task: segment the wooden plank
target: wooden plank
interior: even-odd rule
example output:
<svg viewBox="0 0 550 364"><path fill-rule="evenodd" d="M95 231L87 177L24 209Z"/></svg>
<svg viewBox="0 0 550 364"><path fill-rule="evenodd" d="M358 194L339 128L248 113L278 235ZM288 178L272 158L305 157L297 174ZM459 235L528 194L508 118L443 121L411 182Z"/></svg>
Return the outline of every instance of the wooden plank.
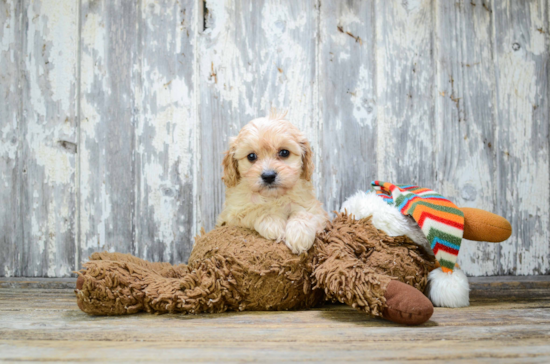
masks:
<svg viewBox="0 0 550 364"><path fill-rule="evenodd" d="M483 277L469 277L470 290L470 297L474 300L478 298L503 297L508 297L516 299L525 299L546 298L550 296L550 276L505 276ZM13 289L15 293L25 290L32 292L32 289L46 290L59 289L68 289L71 293L75 286L76 282L75 278L26 278L13 277L9 278L0 278L0 288ZM8 291L2 291L4 295Z"/></svg>
<svg viewBox="0 0 550 364"><path fill-rule="evenodd" d="M431 0L413 1L405 1L398 4L379 0L375 4L376 40L376 59L377 77L376 81L378 141L377 145L378 179L398 183L409 183L427 186L433 186L435 176L434 153L434 126L435 70L433 29L435 25L433 5Z"/></svg>
<svg viewBox="0 0 550 364"><path fill-rule="evenodd" d="M195 89L193 82L195 62L194 44L195 40L195 0L184 1L168 0L158 1L146 0L141 4L139 65L135 65L140 71L140 79L137 107L139 113L135 156L136 160L136 185L137 189L135 227L136 255L148 260L175 263L186 262L193 247L193 239L197 232L195 228L194 199L196 195L193 181L196 155L197 121L194 113Z"/></svg>
<svg viewBox="0 0 550 364"><path fill-rule="evenodd" d="M469 277L470 289L470 297L477 298L510 299L514 298L519 299L534 300L538 298L546 298L550 297L550 276L539 275L541 276L506 276L484 277Z"/></svg>
<svg viewBox="0 0 550 364"><path fill-rule="evenodd" d="M179 314L158 316L149 314L135 315L131 319L126 316L110 317L113 324L125 325L129 331L134 326L146 325L152 328L161 327L167 323L174 327L198 328L205 329L212 326L213 321L220 330L241 328L244 330L253 329L259 325L265 328L306 328L310 327L327 328L346 328L351 322L368 327L385 327L392 324L384 320L372 318L345 305L333 305L329 304L315 309L291 312L229 312L218 314L185 315ZM490 298L472 300L472 305L458 311L450 309L436 308L434 317L422 327L447 326L480 326L521 325L530 323L550 324L550 301L547 294L546 298L530 301L506 297L498 300ZM54 329L63 310L79 312L66 320L71 325L77 325L79 320L104 322L106 318L89 316L79 311L74 294L67 290L25 290L18 292L12 289L3 289L0 301L0 315L5 329L14 329L29 320L36 322L51 322L50 328ZM174 319L185 322L171 324ZM121 327L113 327L113 332L122 329ZM85 329L87 324L83 324Z"/></svg>
<svg viewBox="0 0 550 364"><path fill-rule="evenodd" d="M2 289L0 297L0 311L19 312L24 317L28 314L34 317L41 314L39 312L31 313L35 311L80 311L76 304L75 297L72 290L64 289L39 290L32 289ZM506 309L511 315L520 310L533 309L531 310L550 309L550 301L547 293L544 297L523 298L519 299L511 296L490 296L486 298L473 298L471 307L462 309L467 317L471 311L475 317L494 310L501 312ZM369 325L383 325L385 321L370 321L371 319L343 305L321 306L311 311L310 315L301 312L290 314L284 319L276 315L259 319L258 323L273 323L284 324L281 320L285 322L304 323L302 317L309 317L313 320L310 324L314 324L315 319L310 317L317 317L316 311L340 311L337 315L340 322L364 322L369 321ZM233 312L214 316L210 315L194 316L176 315L172 318L192 320L193 324L202 325L207 324L213 319L218 320L220 325L243 318L232 318ZM452 321L452 312L438 317L438 323ZM478 320L471 324L478 325ZM250 314L262 315L262 313L254 313ZM225 321L227 315L227 319L232 321ZM500 324L504 321L500 319Z"/></svg>
<svg viewBox="0 0 550 364"><path fill-rule="evenodd" d="M6 300L10 301L18 297L29 301L29 297L33 296L36 298L53 296L59 298L61 297L70 299L74 304L75 300L74 287L68 287L68 285L58 284L44 285L40 288L39 282L32 282L37 285L10 285L6 283L3 283L2 288L2 300ZM70 278L46 278L47 280L68 281ZM28 302L27 308L28 307L32 308L33 302ZM36 278L40 280L45 278ZM27 282L31 283L32 281Z"/></svg>
<svg viewBox="0 0 550 364"><path fill-rule="evenodd" d="M26 288L51 289L56 288L63 288L74 289L76 282L76 278L26 278L15 277L13 278L4 278L0 279L0 288L17 288L19 289Z"/></svg>
<svg viewBox="0 0 550 364"><path fill-rule="evenodd" d="M436 41L437 79L436 112L434 141L436 150L434 162L435 174L434 186L437 191L450 198L459 206L480 208L495 212L496 201L494 172L496 163L495 142L495 129L497 124L494 108L495 89L492 33L493 29L492 14L481 1L462 1L458 2L436 2ZM500 266L498 245L465 241L461 247L458 263L468 275L498 275Z"/></svg>
<svg viewBox="0 0 550 364"><path fill-rule="evenodd" d="M76 307L73 294L66 290L26 289L0 289L0 360L89 360L133 360L186 358L195 361L244 360L253 358L259 361L280 360L357 361L365 358L396 361L439 361L489 359L501 362L531 359L543 362L550 356L550 348L547 344L550 337L550 301L546 299L536 302L508 300L473 300L470 307L455 309L436 308L434 315L430 321L419 327L398 326L381 319L373 319L345 305L329 305L319 309L291 312L247 312L194 315L140 315L109 317L95 317L84 314ZM533 281L543 282L538 276ZM479 280L492 281L486 278Z"/></svg>
<svg viewBox="0 0 550 364"><path fill-rule="evenodd" d="M20 184L21 180L21 160L20 149L23 137L19 127L21 120L22 102L20 85L21 59L22 48L20 40L22 36L21 14L22 10L20 3L6 2L0 2L0 187L0 200L3 204L0 214L0 229L1 233L0 244L0 276L11 276L20 274L19 260L21 250L19 245L23 240L23 234L21 224L20 200L21 196Z"/></svg>
<svg viewBox="0 0 550 364"><path fill-rule="evenodd" d="M175 361L212 362L226 361L233 362L292 362L297 361L332 362L364 362L366 357L371 361L403 362L408 361L431 363L436 362L462 362L466 361L503 363L524 362L543 362L550 359L549 348L542 339L526 340L517 341L506 340L487 347L487 342L446 342L439 340L421 342L385 343L350 343L336 346L312 342L305 346L301 343L211 343L207 346L197 347L196 343L166 342L149 343L76 341L71 343L33 340L26 341L16 340L11 341L5 340L0 341L1 359L8 361L85 361L92 360L101 362L120 361Z"/></svg>
<svg viewBox="0 0 550 364"><path fill-rule="evenodd" d="M22 76L22 112L20 124L22 138L20 148L22 173L20 183L21 193L21 218L23 226L23 236L21 241L19 258L16 264L19 268L17 275L28 276L68 277L75 268L76 238L76 175L77 139L78 23L78 3L45 0L24 3L21 19L25 33L22 39Z"/></svg>
<svg viewBox="0 0 550 364"><path fill-rule="evenodd" d="M38 309L33 311L0 310L0 335L11 340L85 341L92 340L101 341L186 342L205 343L258 342L301 343L306 344L312 342L342 344L351 343L398 342L411 340L422 341L432 340L469 341L483 340L490 342L525 338L550 340L550 311L547 307L540 309L490 310L449 310L437 309L431 320L421 326L413 327L401 326L382 319L373 319L346 306L339 310L317 310L293 312L249 312L212 315L146 315L94 317L77 310Z"/></svg>
<svg viewBox="0 0 550 364"><path fill-rule="evenodd" d="M205 20L206 28L200 38L199 47L200 72L198 76L200 91L200 103L198 107L201 127L200 170L199 190L201 223L207 231L212 228L221 209L224 198L224 188L221 179L222 174L221 161L228 144L228 138L237 134L242 126L253 118L267 115L271 107L288 110L288 119L294 123L308 136L319 165L319 129L314 96L316 76L316 62L317 2L313 0L301 1L245 0L233 1L205 2L206 7ZM318 170L313 179L318 184Z"/></svg>
<svg viewBox="0 0 550 364"><path fill-rule="evenodd" d="M136 85L139 81L138 37L139 3L123 1L99 1L83 0L81 12L82 29L81 44L81 90L80 105L81 109L80 162L80 225L81 257L84 259L94 251L108 250L126 253L135 253L136 249L134 242L135 237L134 222L136 215L136 170L135 149L137 140L136 129L138 122L136 92Z"/></svg>
<svg viewBox="0 0 550 364"><path fill-rule="evenodd" d="M79 309L75 302L75 296L73 292L67 289L38 290L34 288L30 290L12 289L2 289L0 296L0 311L11 312L24 312L53 311L57 312L78 311Z"/></svg>
<svg viewBox="0 0 550 364"><path fill-rule="evenodd" d="M358 190L369 190L371 180L377 179L377 111L375 89L376 70L375 57L375 21L374 2L356 1L347 2L333 1L322 3L320 10L319 69L319 108L322 122L321 163L321 191L322 201L327 211L339 210L344 200Z"/></svg>
<svg viewBox="0 0 550 364"><path fill-rule="evenodd" d="M500 245L500 274L548 274L550 270L550 230L549 207L550 196L549 147L549 118L548 67L549 61L548 34L549 30L547 0L521 2L511 1L495 1L489 10L493 13L494 21L495 67L497 91L495 105L499 122L496 134L495 148L497 153L496 178L497 211L511 221L513 230L512 238Z"/></svg>

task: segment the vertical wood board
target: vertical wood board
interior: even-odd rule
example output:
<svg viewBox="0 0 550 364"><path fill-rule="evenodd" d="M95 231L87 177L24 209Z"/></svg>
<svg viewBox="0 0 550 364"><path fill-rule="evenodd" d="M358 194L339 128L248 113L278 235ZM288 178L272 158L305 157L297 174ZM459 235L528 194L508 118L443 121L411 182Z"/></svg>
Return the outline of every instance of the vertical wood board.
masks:
<svg viewBox="0 0 550 364"><path fill-rule="evenodd" d="M194 18L194 1L183 1L166 0L162 1L143 1L141 12L139 65L140 79L137 106L139 115L137 128L136 155L136 186L138 196L136 200L136 255L149 260L179 263L187 261L192 249L195 223L193 211L195 190L193 185L196 129L196 120L193 106L195 89L193 83L195 57L194 48L195 31Z"/></svg>
<svg viewBox="0 0 550 364"><path fill-rule="evenodd" d="M272 107L288 111L288 118L307 134L319 162L319 134L314 95L316 75L317 4L314 0L302 1L249 0L237 1L206 2L205 25L200 41L199 68L200 103L199 108L201 137L199 190L202 225L207 231L212 228L219 213L224 199L224 188L221 180L222 172L221 164L223 153L228 148L228 138L237 134L241 127L254 118L267 115ZM317 184L319 179L317 170L313 178Z"/></svg>
<svg viewBox="0 0 550 364"><path fill-rule="evenodd" d="M495 88L493 54L493 26L491 10L480 1L462 1L458 2L441 2L437 3L436 44L437 76L436 87L436 111L434 141L435 145L434 156L435 178L433 183L438 192L450 197L459 207L476 207L492 210L495 203L495 172L496 168L495 137L496 120L495 111ZM464 241L460 249L459 264L470 275L498 275L500 265L498 245L485 243Z"/></svg>
<svg viewBox="0 0 550 364"><path fill-rule="evenodd" d="M193 218L193 153L195 133L193 74L194 54L192 40L194 36L194 2L165 1L161 2L143 1L138 3L84 2L82 14L83 23L82 42L83 77L81 138L83 144L81 177L82 193L81 227L84 243L82 256L88 256L91 252L104 249L131 253L146 259L169 261L173 263L185 261L190 253L195 222Z"/></svg>
<svg viewBox="0 0 550 364"><path fill-rule="evenodd" d="M549 175L549 119L548 82L549 43L548 2L543 0L519 2L511 1L493 2L495 45L496 100L498 123L496 137L497 163L497 173L496 178L497 196L496 205L497 211L511 221L513 230L512 238L501 244L500 265L500 274L547 274L550 269L550 232L549 209L550 190Z"/></svg>
<svg viewBox="0 0 550 364"><path fill-rule="evenodd" d="M427 186L432 186L435 177L434 152L434 113L435 91L434 28L434 9L433 2L429 0L405 1L398 4L386 1L376 1L376 79L378 143L377 142L378 179L395 183L409 183Z"/></svg>
<svg viewBox="0 0 550 364"><path fill-rule="evenodd" d="M137 118L136 85L139 81L138 64L138 27L140 15L140 3L124 1L83 0L81 15L82 26L81 47L81 85L80 108L81 118L80 141L80 228L81 256L85 258L94 251L110 250L126 253L135 253L136 181L136 166L135 151Z"/></svg>
<svg viewBox="0 0 550 364"><path fill-rule="evenodd" d="M68 276L75 268L76 240L75 231L76 195L77 124L78 42L78 3L45 0L23 2L21 18L24 33L21 44L21 83L22 113L19 125L22 135L20 150L21 177L19 181L21 190L21 215L23 227L23 235L20 247L21 253L17 263L21 276Z"/></svg>
<svg viewBox="0 0 550 364"><path fill-rule="evenodd" d="M375 15L373 2L355 1L351 2L325 2L321 4L319 39L319 112L322 125L321 159L318 168L322 171L319 195L327 211L338 210L347 197L359 190L365 191L370 189L370 182L377 177L377 123L375 41Z"/></svg>
<svg viewBox="0 0 550 364"><path fill-rule="evenodd" d="M0 210L0 276L12 276L21 274L19 261L21 252L21 244L23 240L22 219L20 208L21 190L21 157L22 135L20 130L22 102L20 83L21 79L21 46L22 28L21 21L22 9L20 5L13 2L0 2L0 200L3 206Z"/></svg>

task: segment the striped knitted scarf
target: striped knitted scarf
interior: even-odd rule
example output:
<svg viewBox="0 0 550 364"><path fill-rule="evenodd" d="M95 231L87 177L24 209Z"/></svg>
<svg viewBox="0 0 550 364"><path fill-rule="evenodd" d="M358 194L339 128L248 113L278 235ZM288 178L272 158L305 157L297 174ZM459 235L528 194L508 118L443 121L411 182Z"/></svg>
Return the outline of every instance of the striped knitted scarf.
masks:
<svg viewBox="0 0 550 364"><path fill-rule="evenodd" d="M432 190L412 185L394 185L388 182L372 181L372 185L376 193L386 201L400 210L402 214L411 216L417 223L428 240L435 256L444 272L453 272L462 240L464 225L464 214L450 201Z"/></svg>

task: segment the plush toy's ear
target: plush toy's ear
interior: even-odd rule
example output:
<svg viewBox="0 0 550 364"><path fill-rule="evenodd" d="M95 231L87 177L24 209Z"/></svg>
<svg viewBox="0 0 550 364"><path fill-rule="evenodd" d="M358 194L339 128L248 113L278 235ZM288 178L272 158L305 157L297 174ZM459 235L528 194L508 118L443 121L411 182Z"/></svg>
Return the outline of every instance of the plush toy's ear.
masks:
<svg viewBox="0 0 550 364"><path fill-rule="evenodd" d="M492 242L501 242L507 239L511 236L512 230L511 225L505 218L487 211L475 208L466 208L459 208L464 214L464 230L463 237L468 240Z"/></svg>
<svg viewBox="0 0 550 364"><path fill-rule="evenodd" d="M313 153L309 142L305 139L299 142L303 152L302 157L302 172L301 177L308 181L310 181L314 170Z"/></svg>
<svg viewBox="0 0 550 364"><path fill-rule="evenodd" d="M230 142L230 148L225 152L222 164L224 172L222 179L224 183L228 188L236 186L240 178L238 170L238 161L234 157L235 148L234 147L234 138Z"/></svg>

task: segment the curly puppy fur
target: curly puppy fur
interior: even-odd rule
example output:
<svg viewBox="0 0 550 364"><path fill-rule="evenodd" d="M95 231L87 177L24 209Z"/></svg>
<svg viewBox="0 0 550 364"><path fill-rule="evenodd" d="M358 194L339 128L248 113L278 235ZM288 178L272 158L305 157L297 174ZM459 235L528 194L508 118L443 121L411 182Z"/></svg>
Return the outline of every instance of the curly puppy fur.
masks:
<svg viewBox="0 0 550 364"><path fill-rule="evenodd" d="M316 198L311 178L314 169L312 151L309 143L302 133L292 124L278 115L272 115L268 117L254 119L241 130L237 137L233 138L223 160L224 175L223 180L227 188L223 210L217 219L217 226L237 226L253 229L266 239L284 242L293 253L300 254L308 250L313 244L316 233L322 231L329 218ZM272 178L266 179L269 174Z"/></svg>

